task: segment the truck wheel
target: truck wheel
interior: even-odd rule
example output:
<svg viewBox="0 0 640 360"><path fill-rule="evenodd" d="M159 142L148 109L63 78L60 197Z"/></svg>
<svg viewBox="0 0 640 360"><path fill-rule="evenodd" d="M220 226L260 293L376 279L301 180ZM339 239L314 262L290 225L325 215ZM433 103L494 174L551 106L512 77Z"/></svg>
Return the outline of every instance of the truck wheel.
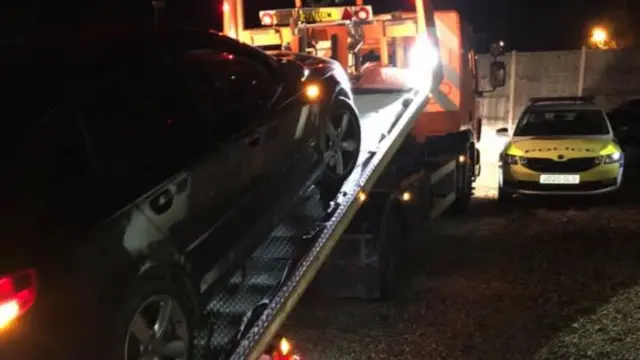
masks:
<svg viewBox="0 0 640 360"><path fill-rule="evenodd" d="M351 174L357 165L361 144L361 133L360 120L357 112L351 103L346 99L342 97L337 97L334 100L328 112L324 134L319 142L320 150L324 157L326 168L321 178L318 183L321 199L326 208L333 201L347 179Z"/></svg>
<svg viewBox="0 0 640 360"><path fill-rule="evenodd" d="M184 291L174 287L169 281L153 281L140 286L132 300L128 304L120 319L121 328L115 346L116 358L126 360L149 358L174 359L178 360L189 359L191 351L193 328L195 317L195 310L189 303Z"/></svg>
<svg viewBox="0 0 640 360"><path fill-rule="evenodd" d="M403 255L405 247L405 234L404 227L405 223L402 211L397 205L392 205L387 208L387 212L383 219L381 234L379 254L380 278L380 300L388 300L394 297L397 293L402 282L402 267L401 256Z"/></svg>
<svg viewBox="0 0 640 360"><path fill-rule="evenodd" d="M452 208L455 213L462 213L466 211L471 201L473 193L473 181L475 169L472 159L474 159L472 151L474 150L469 150L466 155L466 159L464 163L459 165L458 167L456 176L462 177L461 181L456 190L456 199L453 204Z"/></svg>

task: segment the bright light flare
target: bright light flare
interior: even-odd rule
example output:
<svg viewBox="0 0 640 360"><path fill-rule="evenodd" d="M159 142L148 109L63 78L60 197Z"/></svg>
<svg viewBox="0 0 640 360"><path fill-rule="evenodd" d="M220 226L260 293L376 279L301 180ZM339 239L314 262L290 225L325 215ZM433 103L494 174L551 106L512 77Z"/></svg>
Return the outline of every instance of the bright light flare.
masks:
<svg viewBox="0 0 640 360"><path fill-rule="evenodd" d="M608 33L604 28L600 27L594 27L596 28L592 29L591 36L591 41L595 42L596 43L602 43L608 40Z"/></svg>
<svg viewBox="0 0 640 360"><path fill-rule="evenodd" d="M316 103L322 96L322 89L320 85L316 83L310 83L305 85L304 90L304 94L307 101L311 103Z"/></svg>
<svg viewBox="0 0 640 360"><path fill-rule="evenodd" d="M13 300L15 301L11 301L1 304L0 305L0 330L7 328L20 314L20 306L17 301Z"/></svg>
<svg viewBox="0 0 640 360"><path fill-rule="evenodd" d="M279 345L280 349L280 354L285 356L288 355L291 350L291 345L288 340L287 338L283 337L281 340Z"/></svg>
<svg viewBox="0 0 640 360"><path fill-rule="evenodd" d="M362 190L358 192L357 197L360 202L365 202L367 199L367 193Z"/></svg>
<svg viewBox="0 0 640 360"><path fill-rule="evenodd" d="M433 73L434 70L439 61L439 50L430 42L426 36L419 36L409 54L409 68L411 75L409 77L410 85L415 88L421 88L426 86L430 87Z"/></svg>

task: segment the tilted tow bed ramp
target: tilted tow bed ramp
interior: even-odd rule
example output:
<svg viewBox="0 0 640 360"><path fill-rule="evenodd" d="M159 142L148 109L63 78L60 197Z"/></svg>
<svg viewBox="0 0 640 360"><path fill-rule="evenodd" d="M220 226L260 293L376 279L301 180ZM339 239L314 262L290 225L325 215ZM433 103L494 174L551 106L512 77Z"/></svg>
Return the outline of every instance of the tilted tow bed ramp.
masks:
<svg viewBox="0 0 640 360"><path fill-rule="evenodd" d="M310 238L309 250L302 255L288 273L283 274L281 285L274 297L265 297L266 301L255 315L253 326L245 328L237 347L229 350L228 356L233 360L256 359L261 356L286 318L320 269L370 190L411 130L415 121L428 102L428 90L417 90L403 96L396 94L370 94L357 96L356 101L362 116L362 132L363 144L358 167L344 186L339 200L340 204L329 220L323 223ZM253 274L254 277L266 276L258 271ZM376 102L382 109L376 109ZM282 249L283 245L274 247Z"/></svg>

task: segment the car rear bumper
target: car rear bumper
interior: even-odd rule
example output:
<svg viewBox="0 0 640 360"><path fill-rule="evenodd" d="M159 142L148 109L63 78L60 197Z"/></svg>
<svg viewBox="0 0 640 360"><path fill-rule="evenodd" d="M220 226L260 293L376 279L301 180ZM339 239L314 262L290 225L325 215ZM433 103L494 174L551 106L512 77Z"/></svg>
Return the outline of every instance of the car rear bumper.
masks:
<svg viewBox="0 0 640 360"><path fill-rule="evenodd" d="M32 312L29 312L24 316L0 331L0 359L23 360L33 360L47 358L53 355L43 350L45 344L41 342L37 334L37 330L32 326L33 322Z"/></svg>
<svg viewBox="0 0 640 360"><path fill-rule="evenodd" d="M50 310L47 308L33 308L6 328L0 330L0 360L50 360L101 359L97 354L101 354L90 341L93 336L98 337L98 335L80 330L77 326L77 320L72 317L45 314L42 310ZM99 319L99 314L94 317ZM61 313L65 310L60 309Z"/></svg>

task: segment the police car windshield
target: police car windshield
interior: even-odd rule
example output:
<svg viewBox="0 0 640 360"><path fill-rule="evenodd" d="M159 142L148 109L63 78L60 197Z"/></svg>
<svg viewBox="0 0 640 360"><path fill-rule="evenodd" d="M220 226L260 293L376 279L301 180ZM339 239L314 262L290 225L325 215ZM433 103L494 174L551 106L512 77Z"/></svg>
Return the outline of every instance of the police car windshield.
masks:
<svg viewBox="0 0 640 360"><path fill-rule="evenodd" d="M525 112L520 119L514 132L514 136L585 136L610 135L610 130L608 124L603 112L597 109L559 110L539 110L533 109Z"/></svg>

